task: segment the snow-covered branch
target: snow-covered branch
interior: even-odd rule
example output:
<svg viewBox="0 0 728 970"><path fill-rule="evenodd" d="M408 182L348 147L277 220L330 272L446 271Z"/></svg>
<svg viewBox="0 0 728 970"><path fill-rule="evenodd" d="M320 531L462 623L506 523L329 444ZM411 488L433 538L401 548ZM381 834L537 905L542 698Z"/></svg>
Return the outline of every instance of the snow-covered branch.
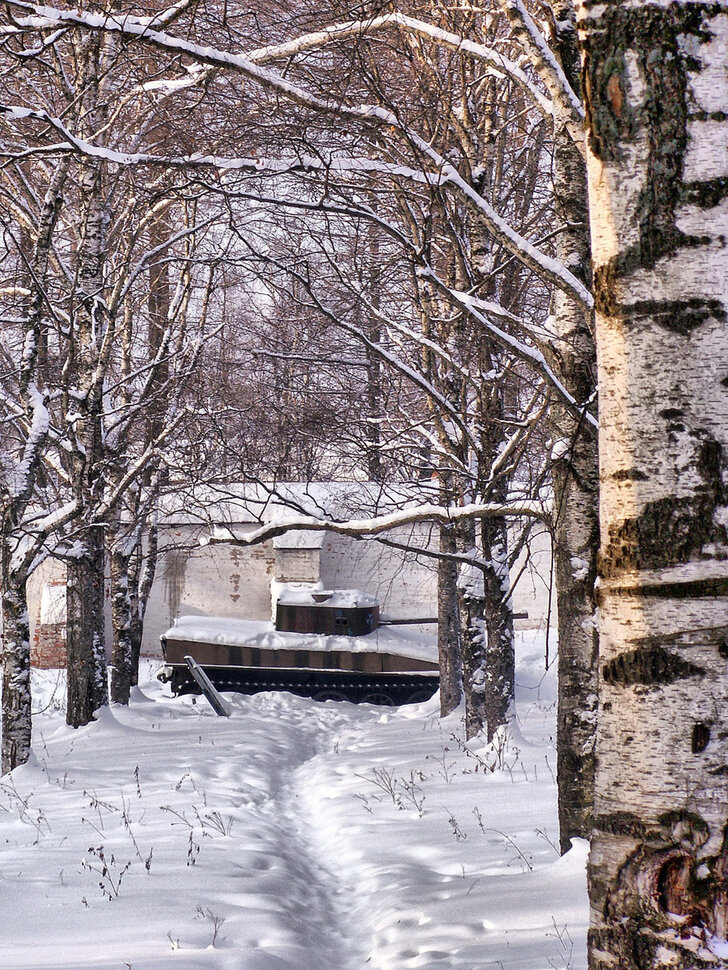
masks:
<svg viewBox="0 0 728 970"><path fill-rule="evenodd" d="M419 275L431 281L457 305L484 326L491 334L499 345L508 350L517 358L526 362L542 375L563 401L580 416L584 415L586 421L594 427L598 427L598 421L587 409L592 402L578 402L570 393L547 362L543 354L540 350L521 341L498 326L489 318L489 314L481 308L481 301L464 292L448 287L431 269L423 269Z"/></svg>
<svg viewBox="0 0 728 970"><path fill-rule="evenodd" d="M485 64L499 76L507 77L525 91L532 102L545 116L553 115L553 105L515 62L494 49L416 18L397 12L393 12L382 16L332 25L319 31L308 33L278 45L270 45L247 52L250 60L260 64L292 57L310 50L319 49L333 42L360 37L391 27L397 27L433 41L439 45L457 51Z"/></svg>
<svg viewBox="0 0 728 970"><path fill-rule="evenodd" d="M553 102L552 112L556 120L564 123L572 139L584 156L585 152L584 108L579 98L572 88L560 64L540 30L521 0L499 0L499 4L506 14L516 37L530 58L536 71L550 94Z"/></svg>
<svg viewBox="0 0 728 970"><path fill-rule="evenodd" d="M49 433L50 420L44 395L32 384L28 390L29 426L21 460L12 470L8 480L5 484L10 501L19 502L27 501L32 489L32 471L39 464L44 442Z"/></svg>
<svg viewBox="0 0 728 970"><path fill-rule="evenodd" d="M238 534L230 527L223 525L214 525L210 535L201 540L202 545L226 543L241 546L257 545L293 530L306 531L325 531L362 539L373 537L400 527L422 522L431 522L446 525L464 521L496 517L526 517L544 520L548 517L543 504L537 501L523 501L511 503L476 503L460 506L419 505L412 508L369 518L339 521L329 520L308 515L296 516L272 522L244 535Z"/></svg>
<svg viewBox="0 0 728 970"><path fill-rule="evenodd" d="M12 5L46 18L47 24L72 23L88 29L112 31L176 54L183 53L202 63L239 73L292 102L326 114L346 118L357 122L396 129L433 168L420 170L364 159L323 161L316 159L284 164L285 171L309 168L330 171L384 171L392 177L412 177L413 171L430 186L453 186L477 211L498 242L533 271L553 284L568 291L578 304L588 309L593 306L593 297L587 288L560 263L543 253L508 224L494 209L427 140L406 125L396 113L376 105L347 105L338 100L321 98L243 55L239 55L200 45L142 25L127 17L120 18L68 11L12 0ZM159 158L114 152L106 155L109 160L125 164L161 162ZM275 166L261 164L256 160L230 160L230 166L243 170L274 173ZM228 167L212 157L192 156L188 159L167 159L165 164L174 165L201 163L218 168ZM58 119L51 119L42 112L38 115L31 110L8 107L0 111L25 113L25 117L40 117L59 131L65 127ZM71 142L76 150L102 156L107 150L95 145L84 144L69 132Z"/></svg>

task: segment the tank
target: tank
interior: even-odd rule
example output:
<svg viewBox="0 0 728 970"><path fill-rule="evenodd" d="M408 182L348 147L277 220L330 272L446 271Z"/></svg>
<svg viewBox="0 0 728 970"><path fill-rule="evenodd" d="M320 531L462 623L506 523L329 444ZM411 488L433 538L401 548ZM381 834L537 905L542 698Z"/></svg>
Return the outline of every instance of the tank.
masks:
<svg viewBox="0 0 728 970"><path fill-rule="evenodd" d="M199 692L184 659L192 655L218 689L249 693L279 689L318 700L345 700L390 706L423 701L432 696L440 684L434 639L400 631L393 627L379 627L379 606L375 597L358 590L285 591L278 600L275 626L269 623L214 617L183 616L160 638L166 664L158 676L177 694Z"/></svg>

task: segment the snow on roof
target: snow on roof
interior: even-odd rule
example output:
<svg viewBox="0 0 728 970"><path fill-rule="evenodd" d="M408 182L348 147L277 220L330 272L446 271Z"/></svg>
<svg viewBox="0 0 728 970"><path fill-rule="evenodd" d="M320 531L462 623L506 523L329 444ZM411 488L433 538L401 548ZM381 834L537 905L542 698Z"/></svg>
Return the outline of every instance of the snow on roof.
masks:
<svg viewBox="0 0 728 970"><path fill-rule="evenodd" d="M331 481L307 483L237 483L201 486L172 492L165 496L160 505L160 524L181 524L219 525L251 523L260 524L281 521L294 515L312 515L322 518L342 519L388 513L437 499L432 485L429 481L387 484L364 481Z"/></svg>
<svg viewBox="0 0 728 970"><path fill-rule="evenodd" d="M390 627L380 628L370 634L355 637L343 636L333 636L277 631L271 622L200 616L180 616L164 635L167 640L179 640L235 646L247 646L265 649L332 651L387 653L426 661L437 662L437 643L432 636Z"/></svg>

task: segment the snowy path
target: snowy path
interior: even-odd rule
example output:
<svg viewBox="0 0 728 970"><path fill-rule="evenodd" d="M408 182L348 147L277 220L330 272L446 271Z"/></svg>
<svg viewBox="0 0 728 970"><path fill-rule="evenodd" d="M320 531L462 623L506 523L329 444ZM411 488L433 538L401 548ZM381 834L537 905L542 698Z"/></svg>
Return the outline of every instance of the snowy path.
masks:
<svg viewBox="0 0 728 970"><path fill-rule="evenodd" d="M583 970L586 909L583 848L560 860L548 840L556 835L553 766L553 701L532 688L521 692L521 739L499 751L457 742L458 716L440 722L432 704L393 711L334 703L320 704L286 695L230 696L234 711L230 720L216 718L204 702L169 698L159 683L149 682L129 707L106 710L97 723L72 732L52 710L36 720L33 762L0 781L0 969L7 970L391 970Z"/></svg>
<svg viewBox="0 0 728 970"><path fill-rule="evenodd" d="M152 704L140 696L128 711L117 708L105 712L99 722L75 733L62 726L39 739L37 764L22 769L4 783L0 821L6 843L0 890L0 965L5 970L158 966L274 968L348 970L362 965L333 873L323 867L309 846L293 786L294 773L328 740L344 715L333 707L269 695L235 699L232 719L214 719L202 705L164 699ZM44 892L17 892L29 867L36 869L42 861ZM27 926L39 927L38 939L27 940ZM103 942L104 956L88 957ZM138 926L136 913L141 907L145 918Z"/></svg>

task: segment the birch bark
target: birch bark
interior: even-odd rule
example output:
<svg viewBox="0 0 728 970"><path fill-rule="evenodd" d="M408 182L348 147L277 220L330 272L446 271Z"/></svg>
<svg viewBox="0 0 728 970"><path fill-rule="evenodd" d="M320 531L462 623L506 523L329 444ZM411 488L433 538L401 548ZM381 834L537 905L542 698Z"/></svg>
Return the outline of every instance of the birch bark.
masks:
<svg viewBox="0 0 728 970"><path fill-rule="evenodd" d="M103 528L91 526L85 530L83 556L68 563L67 575L67 634L68 670L67 723L75 728L91 722L95 710L107 703L106 660L104 634L104 545Z"/></svg>
<svg viewBox="0 0 728 970"><path fill-rule="evenodd" d="M81 524L81 539L76 555L68 561L67 612L68 682L67 723L75 727L88 723L96 709L107 702L104 620L104 527L91 521L102 496L103 482L99 476L103 445L103 396L101 348L104 343L105 329L102 295L108 215L104 208L101 195L101 162L85 162L79 179L86 208L83 221L83 234L78 256L78 280L77 305L72 336L69 342L69 384L64 408L72 442L68 457L68 465L75 497L86 518Z"/></svg>
<svg viewBox="0 0 728 970"><path fill-rule="evenodd" d="M558 400L550 408L551 432L559 447L552 471L554 487L554 547L558 617L558 672L557 773L561 851L568 852L572 838L590 836L594 786L597 689L596 571L599 536L598 513L598 458L596 429L586 420L579 420ZM588 287L591 283L589 220L585 160L567 125L557 119L554 132L553 185L555 210L564 228L557 240L557 258ZM576 401L589 402L596 392L596 351L592 316L561 290L554 290L551 311L556 338L547 354L552 367ZM554 25L551 44L572 90L579 92L579 56L573 2L560 0L551 4Z"/></svg>
<svg viewBox="0 0 728 970"><path fill-rule="evenodd" d="M457 587L458 572L457 565L452 559L442 558L438 562L438 648L440 683L440 713L443 718L457 708L462 696L462 660L461 655ZM454 555L457 549L456 538L451 527L443 525L439 531L439 550L446 555Z"/></svg>
<svg viewBox="0 0 728 970"><path fill-rule="evenodd" d="M728 252L725 227L728 214L728 10L725 3L612 0L598 4L583 1L579 8L588 128L588 167L597 317L600 400L600 686L594 833L589 865L591 918L590 969L699 968L725 966L728 931L728 777L724 744L728 733L728 314Z"/></svg>
<svg viewBox="0 0 728 970"><path fill-rule="evenodd" d="M8 566L3 571L2 598L2 657L3 669L2 692L2 775L27 762L30 754L31 736L30 638L24 574L18 577Z"/></svg>
<svg viewBox="0 0 728 970"><path fill-rule="evenodd" d="M15 557L19 543L30 539L23 518L34 497L37 474L47 446L48 418L43 395L38 388L43 386L44 350L47 340L45 309L48 264L69 167L69 159L61 159L53 171L38 216L26 277L28 295L19 381L19 396L26 423L18 422L22 447L21 454L7 456L7 471L0 482L0 586L2 601L2 650L3 672L2 703L2 758L0 771L4 774L27 761L30 754L31 729L30 640L26 593L26 584L33 556L32 543L24 556ZM44 537L37 534L31 538L39 545Z"/></svg>
<svg viewBox="0 0 728 970"><path fill-rule="evenodd" d="M111 519L111 538L108 544L108 548L111 594L111 605L113 636L110 696L113 703L128 704L133 672L133 639L132 635L133 611L129 586L130 563L133 547L128 536L122 529L120 513L117 509Z"/></svg>
<svg viewBox="0 0 728 970"><path fill-rule="evenodd" d="M507 725L512 715L515 698L515 658L513 614L508 563L508 544L507 521L503 516L490 519L481 523L482 547L489 554L483 573L484 599L485 641L482 658L485 725L487 740L491 741L499 729Z"/></svg>
<svg viewBox="0 0 728 970"><path fill-rule="evenodd" d="M156 513L149 516L146 540L146 549L142 555L141 542L138 551L130 585L130 601L132 609L130 630L132 658L131 686L136 686L138 682L145 613L155 576L158 559L158 525Z"/></svg>

